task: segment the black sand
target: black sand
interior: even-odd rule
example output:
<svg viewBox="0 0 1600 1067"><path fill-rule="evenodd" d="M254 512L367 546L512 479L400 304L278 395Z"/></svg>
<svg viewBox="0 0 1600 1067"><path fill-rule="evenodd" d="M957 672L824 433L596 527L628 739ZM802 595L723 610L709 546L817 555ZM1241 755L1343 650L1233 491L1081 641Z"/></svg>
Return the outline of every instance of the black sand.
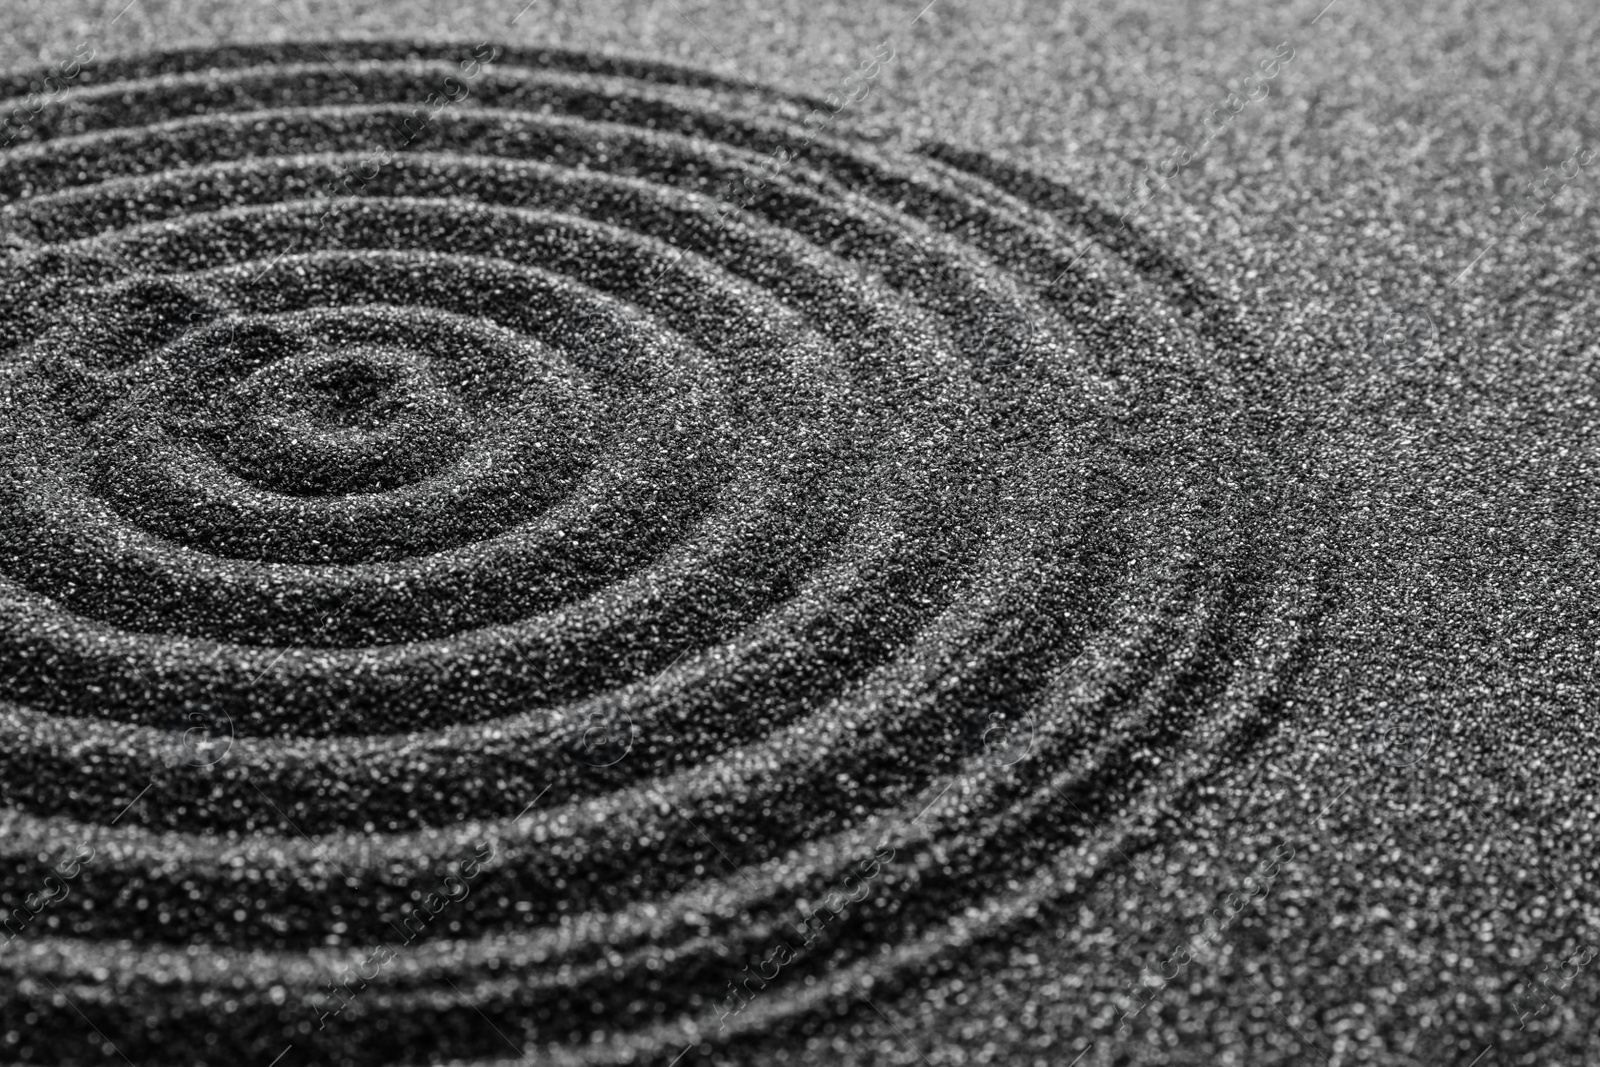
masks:
<svg viewBox="0 0 1600 1067"><path fill-rule="evenodd" d="M1221 219L1119 218L1124 202L978 150L956 130L894 128L880 110L804 143L808 99L651 62L509 46L346 202L319 196L385 145L475 46L324 43L101 59L0 158L5 233L0 536L5 594L4 899L10 908L54 878L69 890L0 948L6 1056L31 1063L585 1062L1169 1062L1582 1063L1595 1044L1591 841L1592 633L1585 263L1535 268L1585 223L1552 206L1531 231L1471 218L1460 158L1426 203L1503 250L1423 270L1382 187L1294 203L1340 203L1326 243L1269 213L1243 255L1185 247Z"/></svg>

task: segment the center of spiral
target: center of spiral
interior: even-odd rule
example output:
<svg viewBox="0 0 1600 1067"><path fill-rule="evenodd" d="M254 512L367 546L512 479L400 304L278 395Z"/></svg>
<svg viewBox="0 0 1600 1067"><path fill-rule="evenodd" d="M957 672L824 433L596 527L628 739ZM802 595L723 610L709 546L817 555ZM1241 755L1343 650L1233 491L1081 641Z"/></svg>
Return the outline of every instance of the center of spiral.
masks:
<svg viewBox="0 0 1600 1067"><path fill-rule="evenodd" d="M459 400L431 374L426 359L390 345L359 345L326 350L316 346L256 370L232 391L225 420L213 425L210 435L218 458L248 480L275 491L302 494L378 492L421 480L458 458L469 436L466 417Z"/></svg>
<svg viewBox="0 0 1600 1067"><path fill-rule="evenodd" d="M363 354L338 353L305 375L303 381L307 388L303 394L308 421L320 427L373 430L385 423L394 411L407 409L409 404L401 383L407 368L384 352L364 359Z"/></svg>

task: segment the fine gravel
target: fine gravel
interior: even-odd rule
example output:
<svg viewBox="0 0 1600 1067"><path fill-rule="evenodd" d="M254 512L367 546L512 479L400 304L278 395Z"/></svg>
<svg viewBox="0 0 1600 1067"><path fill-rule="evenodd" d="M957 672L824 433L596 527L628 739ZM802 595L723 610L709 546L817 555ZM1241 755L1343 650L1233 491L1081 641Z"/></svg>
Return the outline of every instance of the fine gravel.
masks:
<svg viewBox="0 0 1600 1067"><path fill-rule="evenodd" d="M895 13L897 30L855 40L831 83L580 38L562 46L484 32L308 40L49 53L0 85L10 142L0 153L0 902L0 1060L30 1064L812 1063L1581 1064L1600 1057L1595 845L1594 239L1588 210L1583 26L1563 7L1474 13L1470 4L1387 40L1376 9L1276 12L1214 64L1224 85L1160 120L1101 86L1064 98L1020 64L982 72L965 102L912 99L904 74L1024 49L1030 19L1095 42L1128 83L1171 79L1175 28L1135 9L1022 15L960 40L974 9ZM1441 50L1488 66L1401 108L1373 73ZM1102 147L1148 121L1140 169L1052 159L1051 114ZM1486 88L1527 74L1551 116L1528 116ZM1208 8L1188 47L1222 48L1228 24ZM1366 41L1383 63L1327 69ZM1482 144L1520 136L1521 163Z"/></svg>

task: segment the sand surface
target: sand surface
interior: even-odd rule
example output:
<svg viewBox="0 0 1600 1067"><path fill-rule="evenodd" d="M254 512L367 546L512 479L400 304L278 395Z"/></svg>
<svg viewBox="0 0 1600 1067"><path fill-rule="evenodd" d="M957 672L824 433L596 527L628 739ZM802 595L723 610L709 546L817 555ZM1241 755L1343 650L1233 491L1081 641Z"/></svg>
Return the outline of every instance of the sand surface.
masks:
<svg viewBox="0 0 1600 1067"><path fill-rule="evenodd" d="M32 1064L792 1063L1585 1064L1600 1054L1595 827L1594 248L1593 16L1577 5L1308 6L666 4L135 4L15 6L0 14L11 142L0 154L0 696L0 898L13 917L0 950L0 1059Z"/></svg>

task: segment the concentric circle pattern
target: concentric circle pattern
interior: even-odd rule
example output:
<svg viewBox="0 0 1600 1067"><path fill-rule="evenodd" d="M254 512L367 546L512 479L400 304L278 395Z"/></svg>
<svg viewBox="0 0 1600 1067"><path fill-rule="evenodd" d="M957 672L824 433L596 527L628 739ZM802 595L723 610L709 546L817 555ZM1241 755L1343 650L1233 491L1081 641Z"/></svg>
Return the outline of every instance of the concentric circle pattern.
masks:
<svg viewBox="0 0 1600 1067"><path fill-rule="evenodd" d="M1275 720L1281 684L1316 613L1318 573L1253 537L1295 511L1263 487L1284 456L1271 415L1244 399L1270 393L1270 364L1244 319L1133 230L1059 186L954 148L895 149L835 130L804 143L810 102L643 63L563 53L346 43L179 52L99 65L0 157L0 224L13 241L0 270L0 657L5 900L37 894L50 866L83 842L94 856L0 954L4 1056L35 1063L99 1062L105 1049L59 994L64 992L136 1063L265 1063L291 1042L298 1063L497 1060L637 1064L799 1033L818 1015L859 1008L852 986L890 995L942 960L1026 924L1045 899L1069 897ZM746 1003L725 998L847 878L870 885ZM402 942L403 918L470 860L470 892ZM327 987L386 940L400 949L335 1001ZM467 70L471 91L415 129L418 104ZM761 188L737 210L721 191L759 172Z"/></svg>

